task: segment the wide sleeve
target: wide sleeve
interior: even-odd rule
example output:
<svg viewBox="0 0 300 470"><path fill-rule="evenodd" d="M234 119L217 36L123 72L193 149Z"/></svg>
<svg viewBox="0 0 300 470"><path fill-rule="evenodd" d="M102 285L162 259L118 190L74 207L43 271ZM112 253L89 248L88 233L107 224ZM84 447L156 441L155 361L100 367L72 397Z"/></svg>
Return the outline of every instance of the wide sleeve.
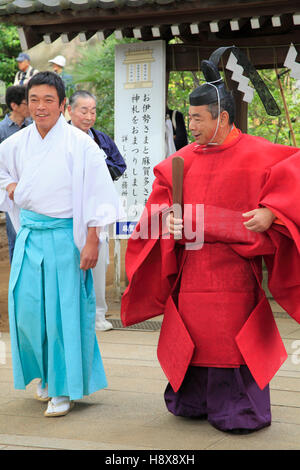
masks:
<svg viewBox="0 0 300 470"><path fill-rule="evenodd" d="M300 151L288 158L281 161L270 168L264 185L262 189L259 201L260 205L268 208L283 222L284 226L273 223L268 233L275 248L274 256L264 256L268 270L269 276L268 286L275 299L296 321L300 322L300 305L299 301L300 295L300 186L299 182L300 168Z"/></svg>
<svg viewBox="0 0 300 470"><path fill-rule="evenodd" d="M99 132L98 135L99 139L101 136L101 145L107 157L106 159L106 163L113 180L117 180L124 172L126 169L126 164L117 146L113 140L105 134Z"/></svg>
<svg viewBox="0 0 300 470"><path fill-rule="evenodd" d="M104 152L97 148L97 146L92 147L87 150L86 163L84 175L83 190L83 206L84 222L88 227L93 226L99 226L103 227L117 221L124 215L121 208L119 196L113 183L105 161Z"/></svg>
<svg viewBox="0 0 300 470"><path fill-rule="evenodd" d="M121 219L125 216L124 210L122 208L120 199L110 175L105 160L105 154L92 139L87 139L83 145L82 151L77 154L73 161L73 207L74 229L74 240L80 251L85 244L86 240L87 231L89 227L104 227Z"/></svg>
<svg viewBox="0 0 300 470"><path fill-rule="evenodd" d="M6 188L9 184L18 182L16 171L13 162L13 152L8 147L7 140L0 144L0 210L7 212L13 209L14 204L9 198L7 193Z"/></svg>
<svg viewBox="0 0 300 470"><path fill-rule="evenodd" d="M299 236L300 220L300 186L299 182L300 168L300 151L288 158L281 161L269 169L265 184L262 189L259 200L259 204L270 209L283 223L291 233L300 251L300 240Z"/></svg>
<svg viewBox="0 0 300 470"><path fill-rule="evenodd" d="M13 155L11 149L7 144L7 140L0 144L0 188L5 190L8 184L19 181L18 180L14 170L13 159Z"/></svg>
<svg viewBox="0 0 300 470"><path fill-rule="evenodd" d="M274 253L274 247L267 233L260 233L249 231L244 225L245 220L243 217L243 211L232 210L224 207L219 207L206 204L189 204L185 206L183 214L184 226L182 237L177 243L184 245L186 250L194 250L201 249L204 243L223 243L232 247L233 250L237 252L242 256L249 258L260 255L269 254Z"/></svg>
<svg viewBox="0 0 300 470"><path fill-rule="evenodd" d="M170 188L160 179L156 178L153 185L153 189L140 220L128 242L125 260L126 273L128 278L128 286L123 295L121 305L121 318L125 327L159 315L164 312L165 304L171 292L177 277L183 247L177 245L172 237L168 236L164 237L162 232L163 224L163 215L168 211L171 204L171 195Z"/></svg>

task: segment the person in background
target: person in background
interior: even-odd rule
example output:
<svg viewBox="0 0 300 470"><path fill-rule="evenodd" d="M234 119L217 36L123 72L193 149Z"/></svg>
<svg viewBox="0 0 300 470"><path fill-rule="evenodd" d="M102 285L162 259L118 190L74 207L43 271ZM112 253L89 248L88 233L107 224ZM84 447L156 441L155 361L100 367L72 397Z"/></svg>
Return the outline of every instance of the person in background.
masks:
<svg viewBox="0 0 300 470"><path fill-rule="evenodd" d="M183 115L180 111L176 110L172 110L167 107L166 110L166 116L168 116L169 117L172 124L174 140L175 148L177 150L187 145L188 145L188 137Z"/></svg>
<svg viewBox="0 0 300 470"><path fill-rule="evenodd" d="M165 120L165 158L167 158L171 155L176 152L176 148L175 146L173 128L171 120L169 115L167 114L166 113Z"/></svg>
<svg viewBox="0 0 300 470"><path fill-rule="evenodd" d="M24 86L17 85L8 87L6 93L5 98L6 104L10 111L0 123L0 143L2 142L11 135L23 128L32 123L32 121L29 117L29 112L25 95L26 91ZM6 229L8 241L10 263L11 263L15 244L16 234L8 213L6 213Z"/></svg>
<svg viewBox="0 0 300 470"><path fill-rule="evenodd" d="M30 63L30 57L28 54L24 53L20 53L16 59L17 63L18 61L18 66L19 70L16 74L15 76L14 85L27 85L28 81L32 78L32 76L39 72L38 71L38 70L32 67Z"/></svg>
<svg viewBox="0 0 300 470"><path fill-rule="evenodd" d="M74 93L75 89L75 87L73 83L73 79L71 75L66 73L64 69L66 65L66 59L63 55L58 55L52 59L51 58L48 62L52 65L52 70L60 76L65 86L66 94L68 96L73 93Z"/></svg>
<svg viewBox="0 0 300 470"><path fill-rule="evenodd" d="M89 92L84 90L79 90L72 95L67 109L71 119L70 124L80 129L84 132L88 134L105 153L107 157L106 162L110 174L113 181L115 181L123 174L126 169L126 164L116 145L110 137L104 133L93 128L96 118L96 97ZM101 330L108 330L112 329L112 324L106 320L105 316L108 309L105 298L106 274L107 268L109 261L109 242L108 231L102 233L102 242L100 246L98 262L93 271L96 296L96 302L97 306L96 313L96 329Z"/></svg>

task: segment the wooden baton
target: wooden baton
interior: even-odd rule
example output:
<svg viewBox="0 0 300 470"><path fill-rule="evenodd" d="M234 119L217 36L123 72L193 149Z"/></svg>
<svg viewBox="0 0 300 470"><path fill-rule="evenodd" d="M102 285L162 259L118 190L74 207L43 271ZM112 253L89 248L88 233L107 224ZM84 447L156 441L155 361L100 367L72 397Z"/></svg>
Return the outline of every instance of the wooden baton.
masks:
<svg viewBox="0 0 300 470"><path fill-rule="evenodd" d="M172 187L173 191L172 195L173 199L173 206L172 211L175 218L182 218L182 204L183 182L184 164L184 160L181 156L177 156L172 159ZM174 239L180 239L183 237L180 235L174 235Z"/></svg>

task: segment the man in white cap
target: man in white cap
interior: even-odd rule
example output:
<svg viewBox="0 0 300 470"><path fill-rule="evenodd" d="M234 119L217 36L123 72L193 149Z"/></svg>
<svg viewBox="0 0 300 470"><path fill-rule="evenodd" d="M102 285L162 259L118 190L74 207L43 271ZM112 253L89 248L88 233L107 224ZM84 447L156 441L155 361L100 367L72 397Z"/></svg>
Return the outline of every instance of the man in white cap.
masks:
<svg viewBox="0 0 300 470"><path fill-rule="evenodd" d="M52 70L60 76L64 83L66 91L66 95L68 96L74 92L75 91L73 83L73 80L71 75L65 73L64 68L66 64L66 59L63 55L58 55L52 59L51 58L48 62L52 64Z"/></svg>
<svg viewBox="0 0 300 470"><path fill-rule="evenodd" d="M61 74L66 64L66 60L64 56L60 55L59 55L54 58L49 60L48 62L52 64L52 67L53 71L59 74Z"/></svg>
<svg viewBox="0 0 300 470"><path fill-rule="evenodd" d="M30 64L30 58L28 54L24 53L20 53L16 59L17 63L18 61L18 66L19 70L15 76L14 85L27 85L27 84L30 79L34 74L38 73L38 70L33 68Z"/></svg>

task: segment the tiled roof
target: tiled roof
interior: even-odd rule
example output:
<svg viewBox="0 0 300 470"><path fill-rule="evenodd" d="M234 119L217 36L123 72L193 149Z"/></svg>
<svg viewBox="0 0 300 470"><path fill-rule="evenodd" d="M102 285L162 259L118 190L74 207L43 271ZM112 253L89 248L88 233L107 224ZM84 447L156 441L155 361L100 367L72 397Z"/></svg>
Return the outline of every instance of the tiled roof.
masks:
<svg viewBox="0 0 300 470"><path fill-rule="evenodd" d="M138 7L151 5L155 6L179 3L192 1L194 0L0 0L0 15L25 14L40 12L55 13L60 11L69 9L74 10L80 10L94 8L104 9L111 8L119 9L123 7Z"/></svg>
<svg viewBox="0 0 300 470"><path fill-rule="evenodd" d="M261 52L263 46L276 48L276 59L281 60L286 52L281 46L293 44L299 45L300 17L299 0L0 0L0 18L2 22L9 22L18 26L22 49L26 50L43 41L48 45L60 37L63 43L71 41L78 35L81 42L86 41L95 35L101 41L112 34L118 39L133 38L145 41L156 39L168 41L178 37L185 44L195 48L195 55L199 54L199 47L203 48L204 57L207 55L207 48L213 49L219 46L235 44L239 47L255 47L256 65L274 65L274 55L270 50ZM184 69L187 60L184 56L191 48L186 50L182 56L170 57L173 67Z"/></svg>

